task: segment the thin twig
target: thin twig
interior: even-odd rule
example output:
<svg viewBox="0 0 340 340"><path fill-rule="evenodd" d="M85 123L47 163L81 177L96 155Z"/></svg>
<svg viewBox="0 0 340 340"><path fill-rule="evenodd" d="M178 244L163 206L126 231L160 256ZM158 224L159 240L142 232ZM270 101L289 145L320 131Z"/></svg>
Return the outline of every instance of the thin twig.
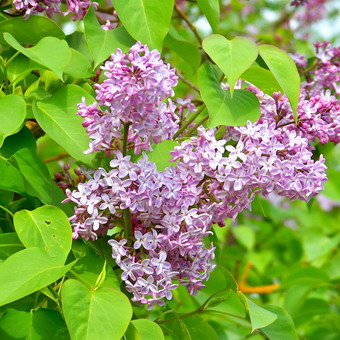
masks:
<svg viewBox="0 0 340 340"><path fill-rule="evenodd" d="M42 161L45 163L48 163L54 161L62 159L66 157L71 156L67 153L63 152L58 155L48 158Z"/></svg>
<svg viewBox="0 0 340 340"><path fill-rule="evenodd" d="M184 136L188 136L193 132L206 121L209 119L209 115L207 115L204 117L190 129L187 132Z"/></svg>
<svg viewBox="0 0 340 340"><path fill-rule="evenodd" d="M198 32L196 27L193 24L185 13L176 5L174 7L176 11L180 16L187 24L189 27L193 32L200 44L202 44L202 40L203 40L200 36Z"/></svg>
<svg viewBox="0 0 340 340"><path fill-rule="evenodd" d="M204 103L196 112L192 114L192 115L183 125L175 134L173 137L173 139L175 139L191 124L201 113L205 108L206 107Z"/></svg>
<svg viewBox="0 0 340 340"><path fill-rule="evenodd" d="M177 70L176 69L176 74L183 82L184 83L196 91L196 92L200 93L199 88L188 80Z"/></svg>

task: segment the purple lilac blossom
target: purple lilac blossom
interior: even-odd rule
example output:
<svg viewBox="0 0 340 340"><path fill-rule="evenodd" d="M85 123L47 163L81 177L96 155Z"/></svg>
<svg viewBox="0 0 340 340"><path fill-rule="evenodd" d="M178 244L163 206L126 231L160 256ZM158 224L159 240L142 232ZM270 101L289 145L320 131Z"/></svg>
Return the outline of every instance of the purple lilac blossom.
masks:
<svg viewBox="0 0 340 340"><path fill-rule="evenodd" d="M105 79L102 83L95 85L97 102L86 107L85 99L79 106L78 114L86 119L83 124L86 128L91 141L88 153L103 150L109 154L115 151L121 143L122 129L125 124L130 124L128 139L128 145L137 154L144 150L151 150L151 143L157 144L166 139L171 139L178 129L179 117L175 114L176 106L169 97L174 95L173 87L177 85L177 77L174 69L171 69L169 64L164 64L157 50L149 51L148 47L138 42L124 55L120 49L100 68L104 71ZM102 110L99 105L107 109Z"/></svg>
<svg viewBox="0 0 340 340"><path fill-rule="evenodd" d="M322 93L326 88L336 95L340 95L340 47L334 47L327 41L322 43L318 42L314 44L316 51L316 59L314 68L310 71L310 78L303 85L309 95L316 95Z"/></svg>
<svg viewBox="0 0 340 340"><path fill-rule="evenodd" d="M211 233L213 224L225 225L225 218L234 218L245 209L249 209L256 194L261 194L266 197L275 192L279 196L307 201L321 191L326 180L324 157L314 160L312 143L318 139L323 143L340 141L339 103L329 90L315 95L304 82L298 108L298 124L296 125L287 97L275 92L272 98L251 85L248 89L256 94L260 102L262 115L256 123L248 122L246 126L228 127L225 137L218 141L215 136L216 129L198 128L197 135L184 141L171 152L172 160L178 163L161 172L157 170L155 163L149 161L145 154L135 163L120 151L123 124L130 123L136 136L142 129L148 138L148 146L141 147L130 134L128 140L131 149L148 149L155 141L149 129L158 113L157 108L165 103L160 101L172 95L172 88L178 80L174 78L174 71L160 61L158 54L149 51L138 43L125 55L119 50L104 67L106 79L96 86L98 104L87 106L80 104L78 113L85 118L84 125L95 142L90 150L105 150L113 155L109 170L101 168L83 173L88 182L78 184L77 190L66 190L67 200L76 203L74 214L70 219L73 227L73 237L96 240L98 236L106 235L110 228L124 225L124 211L129 211L131 228L130 236L122 233L109 241L114 259L122 271L122 277L127 289L133 296L132 300L145 304L150 308L155 304L164 305L166 299L172 299L172 291L180 285L185 285L190 294L196 294L204 285L214 267L214 246L205 242ZM164 125L164 129L168 129L166 137L171 138L180 125L182 117L195 110L190 101L178 100L177 119L172 116L177 125ZM152 122L147 128L143 124L145 114ZM138 70L133 73L134 61L138 64ZM104 112L100 109L99 104L109 108ZM150 76L152 87L146 85Z"/></svg>
<svg viewBox="0 0 340 340"><path fill-rule="evenodd" d="M211 262L214 257L214 248L212 244L206 249L204 245L204 238L211 234L212 220L211 216L202 209L193 208L194 204L199 205L200 194L199 179L188 175L184 181L181 176L181 171L171 167L163 172L157 171L155 164L148 161L146 156L136 163L132 163L129 156L124 157L118 152L111 163L111 170L97 169L85 184L79 184L78 189L72 192L67 190L68 199L76 204L75 213L71 218L74 238L96 239L100 235L105 235L108 229L116 223L122 222L124 209L129 209L132 215L131 222L134 242L128 245L125 239L109 241L117 264L123 271L122 278L125 282L128 290L134 295L133 300L146 304L150 307L154 304L164 304L164 298L171 299L173 291L178 285L175 280L187 287L190 293L195 294L199 288L203 287L203 281L207 279L214 266ZM106 202L111 202L114 208L110 210ZM128 173L125 169L132 169Z"/></svg>
<svg viewBox="0 0 340 340"><path fill-rule="evenodd" d="M329 0L295 0L290 4L296 7L300 7L291 17L298 21L300 27L304 27L309 26L315 22L321 19L325 16L326 10L326 2Z"/></svg>
<svg viewBox="0 0 340 340"><path fill-rule="evenodd" d="M87 0L83 1L77 0L66 0L67 11L61 12L60 6L62 2L61 0L43 0L39 1L35 0L13 0L13 4L17 10L23 10L25 13L24 18L28 18L31 14L37 14L45 12L49 18L55 13L62 13L65 15L69 14L73 14L72 20L80 19L82 20L91 4L96 7L98 6L98 3Z"/></svg>

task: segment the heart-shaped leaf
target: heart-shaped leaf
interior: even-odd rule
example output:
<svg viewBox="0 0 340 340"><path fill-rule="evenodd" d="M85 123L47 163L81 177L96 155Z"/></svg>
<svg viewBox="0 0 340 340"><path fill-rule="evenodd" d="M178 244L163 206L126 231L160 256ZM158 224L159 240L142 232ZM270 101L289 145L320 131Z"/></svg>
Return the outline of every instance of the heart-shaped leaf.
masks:
<svg viewBox="0 0 340 340"><path fill-rule="evenodd" d="M236 90L232 98L230 92L221 88L220 84L221 72L209 62L200 67L198 78L199 86L202 98L208 109L210 118L209 119L208 126L211 128L221 125L237 126L246 124L248 120L254 122L260 117L260 107L258 99L252 92L243 90Z"/></svg>
<svg viewBox="0 0 340 340"><path fill-rule="evenodd" d="M103 30L99 23L94 10L92 6L91 6L84 19L84 23L85 37L89 48L93 57L94 61L94 66L95 68L106 59L119 48L125 52L130 46L134 44L134 40L127 32L124 27L120 27L112 30Z"/></svg>
<svg viewBox="0 0 340 340"><path fill-rule="evenodd" d="M240 77L252 64L256 59L258 55L258 46L251 40L244 37L236 37L231 40L229 40L223 36L215 34L204 39L202 45L204 50L223 72L227 78L230 88L231 95L233 95L235 83Z"/></svg>
<svg viewBox="0 0 340 340"><path fill-rule="evenodd" d="M65 282L62 291L62 302L64 315L72 340L89 340L93 339L110 340L119 340L124 334L129 324L132 314L132 308L128 299L123 293L116 289L105 287L96 290L87 288L85 285L78 281L71 279Z"/></svg>
<svg viewBox="0 0 340 340"><path fill-rule="evenodd" d="M72 240L72 233L70 223L65 213L57 207L45 205L32 211L24 210L17 212L14 216L14 225L20 239L27 248L32 247L38 247L44 251L53 259L58 263L64 264L71 248Z"/></svg>
<svg viewBox="0 0 340 340"><path fill-rule="evenodd" d="M163 40L168 32L169 30L174 4L174 0L111 0L117 13L124 26L133 38L149 46L150 50L155 49L161 51Z"/></svg>

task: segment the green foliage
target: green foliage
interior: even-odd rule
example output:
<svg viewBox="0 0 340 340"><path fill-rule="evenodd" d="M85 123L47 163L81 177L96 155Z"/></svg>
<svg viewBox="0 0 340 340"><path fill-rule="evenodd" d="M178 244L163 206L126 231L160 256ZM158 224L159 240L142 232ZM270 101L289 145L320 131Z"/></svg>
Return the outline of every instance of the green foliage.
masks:
<svg viewBox="0 0 340 340"><path fill-rule="evenodd" d="M240 77L252 64L256 59L258 55L258 49L255 43L250 39L243 37L235 37L231 41L220 35L212 35L204 39L203 44L203 49L223 72L227 78L230 88L231 97L233 96L235 83Z"/></svg>
<svg viewBox="0 0 340 340"><path fill-rule="evenodd" d="M159 171L163 171L166 168L172 165L174 165L174 163L170 162L171 157L170 153L178 144L178 143L174 141L165 140L160 143L155 145L154 144L153 151L149 153L148 154L148 159L153 162L155 162Z"/></svg>
<svg viewBox="0 0 340 340"><path fill-rule="evenodd" d="M3 98L0 98L0 116L1 120L0 131L0 147L1 147L6 137L13 134L17 132L23 123L25 119L26 115L26 104L22 97L15 95L9 95Z"/></svg>
<svg viewBox="0 0 340 340"><path fill-rule="evenodd" d="M24 20L20 17L12 18L5 20L0 23L0 43L2 44L6 42L3 38L3 33L7 32L11 34L20 44L36 44L42 39L48 36L53 37L60 39L66 38L62 30L55 22L48 18L39 16L32 16L26 20Z"/></svg>
<svg viewBox="0 0 340 340"><path fill-rule="evenodd" d="M92 6L84 18L84 23L85 35L87 43L93 57L94 63L95 68L100 64L107 58L118 48L122 49L125 52L134 42L133 37L132 39L123 27L108 31L103 30L98 22L98 21L94 10Z"/></svg>
<svg viewBox="0 0 340 340"><path fill-rule="evenodd" d="M137 41L148 45L150 50L158 49L165 61L175 67L179 76L176 97L191 98L198 110L180 118L181 130L173 138L151 146L153 150L145 152L160 172L172 165L170 151L181 142L189 139L200 125L216 129L216 138L222 138L227 126L237 126L256 121L261 115L259 101L253 93L244 89L251 83L270 96L275 92L287 95L295 115L300 93L300 78L294 63L285 51L311 54L310 40L303 39L303 26L292 33L286 18L295 15L289 2L259 1L252 4L234 0L225 3L218 0L179 1L169 0L112 0L112 5L100 0L97 11L91 6L82 22L56 15L52 19L39 15L32 15L27 19L9 16L5 2L1 4L0 27L0 198L0 339L7 340L121 340L190 340L194 339L275 340L337 340L340 333L339 300L340 264L339 207L325 212L314 198L309 203L284 201L273 204L265 198L256 198L252 205L252 211L240 214L235 221L227 220L224 228L215 225L209 240L216 248L215 268L205 286L197 295L190 295L184 285L173 291L173 298L162 307L156 306L149 311L131 301L132 296L121 283L121 272L112 256L108 240L122 237L121 221L117 221L106 237L98 236L98 240L72 240L72 230L69 219L73 211L73 203L61 203L67 196L56 184L63 167L73 176L75 168L85 164L88 169L101 167L107 170L112 156L102 153L84 154L89 147L89 138L77 112L77 105L85 98L87 106L95 103L93 83L102 82L100 67L118 47L125 53ZM316 145L316 152L326 154L329 181L325 183L325 197L334 201L340 200L339 163L339 147ZM101 26L114 10L118 13L117 28L105 31ZM266 20L266 10L277 14L278 20L274 22ZM72 182L73 188L85 178L78 175ZM310 59L307 68L313 68L314 59ZM76 31L65 34L70 27ZM130 155L135 160L141 156Z"/></svg>
<svg viewBox="0 0 340 340"><path fill-rule="evenodd" d="M68 280L63 286L62 293L63 313L72 339L77 340L90 340L95 338L115 340L120 340L127 329L132 315L132 309L128 298L118 290L106 287L102 287L96 290L88 288L80 282L75 280Z"/></svg>
<svg viewBox="0 0 340 340"><path fill-rule="evenodd" d="M65 323L60 313L57 311L49 309L40 309L36 311L26 312L13 309L8 309L0 320L0 335L2 339L10 339L41 340L45 339L62 340L69 340L69 338Z"/></svg>
<svg viewBox="0 0 340 340"><path fill-rule="evenodd" d="M59 208L51 206L42 206L33 211L21 210L14 215L14 221L15 229L21 242L25 245L26 248L37 247L44 251L57 263L64 264L71 249L72 238L70 224L66 215Z"/></svg>
<svg viewBox="0 0 340 340"><path fill-rule="evenodd" d="M65 275L74 263L71 263L65 266L61 264L59 264L41 249L37 247L32 247L18 252L7 258L0 266L0 276L7 279L0 282L0 305L3 305L26 296L54 282L64 275Z"/></svg>
<svg viewBox="0 0 340 340"><path fill-rule="evenodd" d="M26 56L33 61L47 68L56 73L61 80L63 80L63 71L70 61L72 56L71 50L70 50L66 41L58 39L54 37L45 37L38 42L34 47L28 48L21 46L18 42L12 35L8 33L4 33L4 37L7 43L18 51ZM49 53L52 49L55 53Z"/></svg>
<svg viewBox="0 0 340 340"><path fill-rule="evenodd" d="M174 0L156 0L152 1L144 0L111 0L119 17L122 21L126 29L133 38L149 46L150 50L155 49L161 50L164 39L169 30L174 3Z"/></svg>
<svg viewBox="0 0 340 340"><path fill-rule="evenodd" d="M280 86L286 94L290 102L291 106L296 118L297 118L297 107L300 94L300 77L297 70L296 66L292 59L284 52L280 49L274 46L270 45L260 45L259 47L260 55L263 59L279 84Z"/></svg>
<svg viewBox="0 0 340 340"><path fill-rule="evenodd" d="M229 90L223 90L220 86L221 74L211 63L204 63L199 70L198 80L202 98L207 106L209 113L209 121L208 126L211 128L221 125L227 125L231 126L240 125L244 125L248 120L255 121L260 117L260 109L258 100L254 94L248 91L240 90L235 90L232 98Z"/></svg>
<svg viewBox="0 0 340 340"><path fill-rule="evenodd" d="M219 0L197 0L198 4L200 8L206 17L213 31L216 32L217 30L220 19L220 5Z"/></svg>
<svg viewBox="0 0 340 340"><path fill-rule="evenodd" d="M144 319L138 319L136 320L132 320L127 331L125 336L126 336L128 340L164 340L164 336L161 328L156 323L151 321L152 320Z"/></svg>
<svg viewBox="0 0 340 340"><path fill-rule="evenodd" d="M82 88L76 85L70 84L72 85L66 85L57 90L52 97L39 102L33 106L34 115L42 128L48 135L65 149L72 157L85 163L91 165L94 160L94 156L84 154L84 151L88 148L89 140L85 130L82 126L82 118L76 115L77 107L76 105L81 102L83 96L85 97L88 104L92 104L94 100L92 96Z"/></svg>

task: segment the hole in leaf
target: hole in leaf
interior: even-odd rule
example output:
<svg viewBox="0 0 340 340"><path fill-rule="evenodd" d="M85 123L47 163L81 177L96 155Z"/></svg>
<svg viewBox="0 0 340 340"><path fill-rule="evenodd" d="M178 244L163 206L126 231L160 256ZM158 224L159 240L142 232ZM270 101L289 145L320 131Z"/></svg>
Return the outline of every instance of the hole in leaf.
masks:
<svg viewBox="0 0 340 340"><path fill-rule="evenodd" d="M51 236L54 238L56 238L56 235L54 234Z"/></svg>
<svg viewBox="0 0 340 340"><path fill-rule="evenodd" d="M45 222L44 220L45 224L49 225L50 223L51 225L51 221L49 221L45 220Z"/></svg>

